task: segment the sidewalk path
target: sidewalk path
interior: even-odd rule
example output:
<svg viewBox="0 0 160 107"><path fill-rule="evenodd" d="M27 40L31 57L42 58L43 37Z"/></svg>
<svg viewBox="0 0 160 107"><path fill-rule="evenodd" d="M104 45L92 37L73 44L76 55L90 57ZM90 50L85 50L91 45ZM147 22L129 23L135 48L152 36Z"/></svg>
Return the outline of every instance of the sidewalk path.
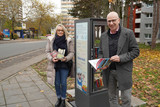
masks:
<svg viewBox="0 0 160 107"><path fill-rule="evenodd" d="M46 83L42 81L40 77L35 70L30 67L25 68L27 69L22 70L9 78L1 82L0 83L0 107L55 107L52 105L54 105L57 99L54 91L46 85Z"/></svg>

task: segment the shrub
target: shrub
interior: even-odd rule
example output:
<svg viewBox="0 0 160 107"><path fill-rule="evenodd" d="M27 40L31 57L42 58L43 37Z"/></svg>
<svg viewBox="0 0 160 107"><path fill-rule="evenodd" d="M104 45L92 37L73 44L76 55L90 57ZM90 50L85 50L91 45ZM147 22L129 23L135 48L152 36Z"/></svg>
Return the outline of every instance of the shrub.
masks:
<svg viewBox="0 0 160 107"><path fill-rule="evenodd" d="M17 34L15 33L14 32L13 37L14 39L18 39L19 38Z"/></svg>

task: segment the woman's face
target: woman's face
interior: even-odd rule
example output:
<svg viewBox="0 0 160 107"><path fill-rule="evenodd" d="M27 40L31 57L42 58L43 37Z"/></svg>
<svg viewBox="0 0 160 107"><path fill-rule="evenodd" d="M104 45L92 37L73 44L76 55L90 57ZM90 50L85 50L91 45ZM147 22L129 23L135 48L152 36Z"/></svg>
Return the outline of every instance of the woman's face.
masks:
<svg viewBox="0 0 160 107"><path fill-rule="evenodd" d="M63 36L64 35L64 31L62 27L60 26L59 25L56 32L58 36Z"/></svg>

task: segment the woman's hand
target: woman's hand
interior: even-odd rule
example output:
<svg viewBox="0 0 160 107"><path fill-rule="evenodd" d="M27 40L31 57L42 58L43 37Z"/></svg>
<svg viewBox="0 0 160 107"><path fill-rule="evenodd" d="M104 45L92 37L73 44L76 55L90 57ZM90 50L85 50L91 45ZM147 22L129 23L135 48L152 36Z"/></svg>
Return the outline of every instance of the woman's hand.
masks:
<svg viewBox="0 0 160 107"><path fill-rule="evenodd" d="M63 59L60 60L63 62L65 62L67 60L65 56Z"/></svg>
<svg viewBox="0 0 160 107"><path fill-rule="evenodd" d="M58 60L55 56L52 60L54 63L57 62L58 62Z"/></svg>

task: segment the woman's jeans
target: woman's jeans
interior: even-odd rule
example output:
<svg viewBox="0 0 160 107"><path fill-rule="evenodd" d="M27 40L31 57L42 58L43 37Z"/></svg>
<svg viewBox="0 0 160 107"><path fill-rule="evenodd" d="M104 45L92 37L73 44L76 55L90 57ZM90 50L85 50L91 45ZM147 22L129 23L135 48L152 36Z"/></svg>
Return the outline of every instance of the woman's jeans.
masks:
<svg viewBox="0 0 160 107"><path fill-rule="evenodd" d="M56 93L58 98L61 98L61 96L63 100L64 99L66 98L67 82L67 78L69 71L68 69L62 69L64 68L60 69L56 69L55 84Z"/></svg>

